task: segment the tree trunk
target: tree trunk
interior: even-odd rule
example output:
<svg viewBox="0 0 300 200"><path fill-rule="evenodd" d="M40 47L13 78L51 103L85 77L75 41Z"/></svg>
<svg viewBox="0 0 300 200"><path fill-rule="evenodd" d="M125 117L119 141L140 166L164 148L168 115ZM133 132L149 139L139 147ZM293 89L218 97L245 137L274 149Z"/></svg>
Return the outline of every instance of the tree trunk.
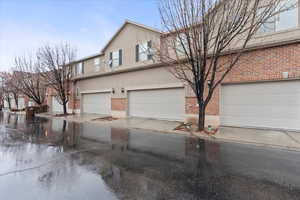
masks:
<svg viewBox="0 0 300 200"><path fill-rule="evenodd" d="M63 111L66 116L67 113L67 102L64 102L63 105Z"/></svg>
<svg viewBox="0 0 300 200"><path fill-rule="evenodd" d="M9 110L11 110L11 103L10 99L7 99Z"/></svg>
<svg viewBox="0 0 300 200"><path fill-rule="evenodd" d="M199 102L199 107L198 122L198 129L199 131L203 131L205 127L205 107L202 102L200 104Z"/></svg>

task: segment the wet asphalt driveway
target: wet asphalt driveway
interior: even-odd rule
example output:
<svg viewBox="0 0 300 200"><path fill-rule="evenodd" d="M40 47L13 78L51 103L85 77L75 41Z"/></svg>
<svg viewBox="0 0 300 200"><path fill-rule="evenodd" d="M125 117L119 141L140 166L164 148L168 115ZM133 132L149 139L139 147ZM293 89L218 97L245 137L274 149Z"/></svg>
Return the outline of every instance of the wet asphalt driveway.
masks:
<svg viewBox="0 0 300 200"><path fill-rule="evenodd" d="M69 123L59 120L50 120L37 118L33 121L25 121L23 115L11 115L0 113L0 200L100 200L121 199L140 200L207 199L211 200L218 199L230 200L241 199L246 200L250 199L257 200L264 199L269 200L278 199L287 200L300 199L300 153L245 145L226 143L216 143L179 135L152 133L148 131L119 129L88 123L81 124Z"/></svg>

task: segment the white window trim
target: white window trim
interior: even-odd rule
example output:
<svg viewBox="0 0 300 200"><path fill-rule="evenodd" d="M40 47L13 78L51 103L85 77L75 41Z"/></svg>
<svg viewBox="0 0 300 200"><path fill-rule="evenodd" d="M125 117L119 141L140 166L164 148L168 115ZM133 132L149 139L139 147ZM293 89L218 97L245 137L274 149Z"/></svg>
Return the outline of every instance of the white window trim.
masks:
<svg viewBox="0 0 300 200"><path fill-rule="evenodd" d="M83 62L80 62L76 64L76 75L80 75L84 74L83 71L83 66L84 68Z"/></svg>
<svg viewBox="0 0 300 200"><path fill-rule="evenodd" d="M101 63L101 59L99 58L94 58L94 64L95 70L96 72L100 71Z"/></svg>
<svg viewBox="0 0 300 200"><path fill-rule="evenodd" d="M147 61L148 59L149 52L150 50L148 46L148 41L146 42L142 42L144 43L139 44L138 52L139 56L138 54L139 58L139 61Z"/></svg>
<svg viewBox="0 0 300 200"><path fill-rule="evenodd" d="M178 55L185 55L184 48L182 45L181 40L183 40L187 37L186 36L184 33L180 33L176 38L175 44L176 52ZM187 40L186 43L183 45L187 46Z"/></svg>
<svg viewBox="0 0 300 200"><path fill-rule="evenodd" d="M119 52L119 50L114 51L110 52L112 53L112 57L111 61L112 63L112 67L119 67L120 66L119 61L120 57ZM114 59L114 54L116 56Z"/></svg>
<svg viewBox="0 0 300 200"><path fill-rule="evenodd" d="M279 27L278 23L279 25L280 16L281 12L279 15L275 16L274 17L274 23L273 21L274 30L268 31L264 31L260 30L262 27L257 31L257 35L267 35L277 33L284 32L290 30L296 29L299 28L299 12L300 7L299 5L300 1L298 0L296 0L297 6L295 9L297 9L297 13L296 17L297 16L295 20L297 20L297 25L293 27L285 28L286 29L277 28ZM285 12L289 12L292 10L287 10L289 11L285 11Z"/></svg>

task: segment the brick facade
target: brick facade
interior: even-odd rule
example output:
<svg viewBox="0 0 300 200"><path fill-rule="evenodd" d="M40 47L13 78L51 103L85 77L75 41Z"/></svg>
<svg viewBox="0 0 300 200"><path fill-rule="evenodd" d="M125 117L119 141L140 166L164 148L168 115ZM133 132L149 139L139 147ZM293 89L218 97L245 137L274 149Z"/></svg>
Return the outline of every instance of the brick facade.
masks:
<svg viewBox="0 0 300 200"><path fill-rule="evenodd" d="M233 69L227 76L223 82L223 84L234 83L250 82L280 80L284 79L282 72L288 72L290 79L300 78L300 43L296 43L287 45L267 48L254 50L248 52L243 55L237 64ZM215 91L213 96L207 108L206 113L208 115L215 116L219 116L220 88L219 86ZM198 106L196 98L192 95L187 95L185 99L186 104L185 109L187 115L192 115L197 116L198 110ZM127 111L128 107L128 98L111 98L111 111ZM75 99L74 101L70 100L70 108L75 109L80 109L80 99ZM225 55L223 59L227 59ZM186 90L190 90L187 87Z"/></svg>
<svg viewBox="0 0 300 200"><path fill-rule="evenodd" d="M227 76L223 82L223 84L234 83L239 83L265 81L280 80L284 79L282 72L289 72L289 79L300 78L300 43L287 45L275 47L256 50L251 51L244 54L241 58L237 64ZM206 113L208 115L219 115L220 87L217 87L215 91L213 96L207 108ZM195 97L186 97L186 114L197 114L198 110L197 101Z"/></svg>
<svg viewBox="0 0 300 200"><path fill-rule="evenodd" d="M112 98L111 101L111 109L114 111L126 111L127 109L127 98Z"/></svg>

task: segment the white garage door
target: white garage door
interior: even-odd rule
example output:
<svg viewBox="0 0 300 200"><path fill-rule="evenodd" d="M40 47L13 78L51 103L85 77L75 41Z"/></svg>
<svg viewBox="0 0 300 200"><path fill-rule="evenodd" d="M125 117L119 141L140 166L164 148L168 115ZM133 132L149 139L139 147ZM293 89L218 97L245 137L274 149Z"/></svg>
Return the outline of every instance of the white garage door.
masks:
<svg viewBox="0 0 300 200"><path fill-rule="evenodd" d="M83 94L83 102L82 106L83 110L83 113L98 114L105 114L110 115L111 113L111 97L110 93L95 93L91 94Z"/></svg>
<svg viewBox="0 0 300 200"><path fill-rule="evenodd" d="M13 109L17 109L17 104L16 106L15 99L13 98L10 99L11 105L12 110Z"/></svg>
<svg viewBox="0 0 300 200"><path fill-rule="evenodd" d="M300 81L282 81L280 82L257 83L249 84L228 85L222 86L221 95L221 124L227 126L250 127L272 128L279 129L283 129L300 130Z"/></svg>
<svg viewBox="0 0 300 200"><path fill-rule="evenodd" d="M129 115L132 116L137 117L154 118L158 119L177 120L183 120L185 111L184 88L175 88L173 89L165 89L147 90L129 91Z"/></svg>
<svg viewBox="0 0 300 200"><path fill-rule="evenodd" d="M57 113L63 113L63 106L60 104L59 103L55 97L52 97L52 112ZM67 104L67 111L68 109L68 102Z"/></svg>
<svg viewBox="0 0 300 200"><path fill-rule="evenodd" d="M24 98L20 97L19 99L18 97L18 109L24 109L25 107L25 102Z"/></svg>
<svg viewBox="0 0 300 200"><path fill-rule="evenodd" d="M9 108L9 104L7 100L4 100L4 108Z"/></svg>

